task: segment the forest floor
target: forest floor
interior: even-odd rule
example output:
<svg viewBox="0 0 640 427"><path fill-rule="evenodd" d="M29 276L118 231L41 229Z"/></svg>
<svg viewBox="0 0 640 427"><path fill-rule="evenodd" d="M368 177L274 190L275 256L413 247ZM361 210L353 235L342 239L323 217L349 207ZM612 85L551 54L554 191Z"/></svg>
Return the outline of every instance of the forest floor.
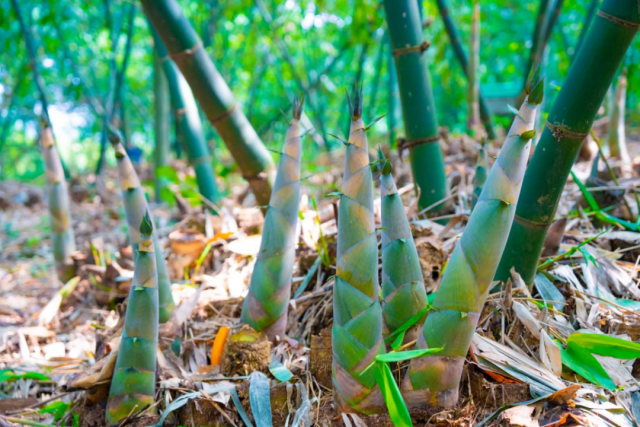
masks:
<svg viewBox="0 0 640 427"><path fill-rule="evenodd" d="M126 422L130 425L220 426L263 425L254 409L255 399L268 397L258 383L265 378L248 374L257 369L269 378L273 426L392 426L389 416L340 415L334 408L331 393L332 265L325 266L317 253L335 263L336 210L331 198L323 198L315 211L306 198L300 220L300 245L294 275L286 338L275 346L260 338L251 343L227 341L220 364L211 365L212 343L223 326L235 333L241 330L240 311L260 242L261 213L244 194L244 186L225 202L223 216L206 215L183 203L173 208L155 206L154 210L173 282L172 290L178 307L171 321L161 327L158 366L157 405ZM553 363L557 351L547 333L564 340L575 331L603 333L636 341L640 339L640 291L639 286L640 234L597 222L580 207L581 197L576 183L568 183L556 217L565 219L551 230L544 257L580 248L552 265L529 289L516 277L507 289L490 295L479 324L465 368L458 407L444 411L427 410L413 414L414 425L463 426L476 425L485 420L485 425L559 426L564 425L632 426L640 413L640 365L634 361L595 356L619 388L611 392ZM104 407L121 332L124 305L132 275L133 266L113 171L109 171L98 187L81 181L70 186L73 201L72 218L79 250L75 257L81 282L71 296L60 301L56 296L61 286L55 275L50 247L48 213L42 188L13 182L0 182L0 424L105 426ZM468 139L450 140L447 165L452 190L446 227L417 212L407 164L395 159L396 177L408 208L428 292L436 290L442 269L464 227L468 214L476 146ZM632 189L640 183L638 168L614 184L605 172L599 182L601 207L616 206L608 214L633 220L639 213ZM332 160L332 169L318 180L340 186L341 159ZM575 168L583 181L589 176L593 148ZM393 367L398 380L406 366Z"/></svg>

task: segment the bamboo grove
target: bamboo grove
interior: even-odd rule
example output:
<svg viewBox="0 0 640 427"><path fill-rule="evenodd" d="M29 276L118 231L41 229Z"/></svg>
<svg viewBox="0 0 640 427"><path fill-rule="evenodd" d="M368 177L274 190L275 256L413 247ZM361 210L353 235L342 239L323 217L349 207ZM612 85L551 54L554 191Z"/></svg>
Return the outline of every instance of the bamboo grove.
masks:
<svg viewBox="0 0 640 427"><path fill-rule="evenodd" d="M436 0L447 36L468 83L468 131L474 147L475 165L465 217L466 223L450 254L436 292L428 295L411 221L419 216L456 228L448 219L454 217L444 152L445 143L437 120L438 99L434 96L421 10L416 0L384 0L380 5L386 24L380 58L391 78L387 85L399 93L404 135L392 146L371 150L367 132L379 121L366 101L361 80L347 95L348 111L343 111L343 122L349 124L347 139L330 154L342 162L340 189L332 193L337 235L329 289L331 298L331 377L335 407L340 411L367 415L387 412L391 406L389 387L372 367L383 360L397 361L394 389L409 410L450 409L458 405L464 365L489 293L511 287L509 280L521 276L527 286L533 283L539 268L542 250L572 168L609 89L612 93L609 134L610 154L630 169L630 161L625 142L624 109L631 69L619 71L640 24L640 9L636 0L603 0L598 10L592 2L592 24L582 33L568 72L546 119L543 112L545 53L563 1L540 1L524 85L519 86L506 135L495 126L489 103L478 82L481 1L472 2L472 39L467 50L444 0ZM172 110L202 200L206 219L223 211L224 193L215 159L198 108L213 126L255 199L247 199L264 213L261 238L239 318L233 328L247 325L276 346L289 340L290 311L299 255L301 204L305 199L305 156L310 157L304 136L313 131L302 105L315 112L323 107L307 97L311 80L299 77L300 95L294 98L280 150L272 156L235 97L176 0L141 0L139 5L146 16L155 56L156 85L165 85L170 99L156 100L158 110ZM104 132L112 146L119 190L134 267L106 409L107 425L116 425L137 412L155 412L157 356L163 329L176 331L172 322L177 312L158 216L156 221L126 139L115 127L107 126ZM59 280L66 283L77 274L74 257L76 248L69 191L45 102L39 131L46 178L52 253ZM405 153L411 176L396 174L392 161ZM156 171L169 167L166 148L156 146ZM412 183L415 192L404 200L395 181ZM275 24L262 4L260 11L269 27ZM160 181L156 175L156 201L160 201ZM494 161L489 155L490 149L500 150ZM158 133L168 132L164 122L158 126ZM107 109L105 122L114 122Z"/></svg>

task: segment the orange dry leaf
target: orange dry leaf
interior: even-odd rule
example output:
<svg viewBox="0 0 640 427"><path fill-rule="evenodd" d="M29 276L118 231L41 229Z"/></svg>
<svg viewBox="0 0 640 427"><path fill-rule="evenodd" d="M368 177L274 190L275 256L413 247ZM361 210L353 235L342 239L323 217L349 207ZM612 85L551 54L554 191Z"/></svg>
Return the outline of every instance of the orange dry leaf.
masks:
<svg viewBox="0 0 640 427"><path fill-rule="evenodd" d="M220 364L222 353L229 334L230 328L222 326L219 330L216 336L212 347L211 354L211 365L216 366Z"/></svg>

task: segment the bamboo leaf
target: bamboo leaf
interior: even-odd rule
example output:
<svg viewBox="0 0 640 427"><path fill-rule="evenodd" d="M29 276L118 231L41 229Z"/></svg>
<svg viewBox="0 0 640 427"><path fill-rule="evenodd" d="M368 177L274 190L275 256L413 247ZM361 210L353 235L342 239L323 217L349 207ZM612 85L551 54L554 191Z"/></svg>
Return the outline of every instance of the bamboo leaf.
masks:
<svg viewBox="0 0 640 427"><path fill-rule="evenodd" d="M389 412L389 415L395 427L411 427L413 426L409 412L389 367L386 363L376 363L375 376L376 381L381 391Z"/></svg>
<svg viewBox="0 0 640 427"><path fill-rule="evenodd" d="M569 336L567 341L568 345L572 343L585 349L594 354L628 360L640 358L640 344L630 341L601 334L574 333Z"/></svg>
<svg viewBox="0 0 640 427"><path fill-rule="evenodd" d="M385 338L385 343L389 343L393 341L399 334L404 336L405 332L413 326L432 308L429 304L428 306L421 310L410 318L404 323L395 331L388 335L386 339Z"/></svg>
<svg viewBox="0 0 640 427"><path fill-rule="evenodd" d="M567 367L592 383L604 387L609 390L614 390L616 387L612 380L597 359L586 350L580 346L573 343L568 343L567 348L563 349L560 345L561 353L562 363Z"/></svg>
<svg viewBox="0 0 640 427"><path fill-rule="evenodd" d="M379 354L375 357L375 361L378 362L390 363L391 362L399 362L408 360L429 355L436 353L444 349L441 347L439 348L434 348L422 349L410 350L398 352L394 352Z"/></svg>

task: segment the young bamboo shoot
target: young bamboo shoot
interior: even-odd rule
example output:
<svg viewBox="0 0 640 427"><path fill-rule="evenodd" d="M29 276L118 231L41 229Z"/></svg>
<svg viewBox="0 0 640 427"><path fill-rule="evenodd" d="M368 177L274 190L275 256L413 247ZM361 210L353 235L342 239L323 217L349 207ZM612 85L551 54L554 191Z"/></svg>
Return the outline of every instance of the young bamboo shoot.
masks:
<svg viewBox="0 0 640 427"><path fill-rule="evenodd" d="M249 292L243 303L242 320L258 331L262 331L271 339L284 338L291 285L292 274L295 258L297 227L300 198L301 144L302 129L300 123L303 104L303 99L294 101L293 118L289 125L279 163L270 203L266 215L261 246L251 279Z"/></svg>
<svg viewBox="0 0 640 427"><path fill-rule="evenodd" d="M120 134L116 131L109 129L109 140L114 148L118 171L118 175L132 248L135 254L143 238L136 224L141 224L144 214L149 211L147 200L145 194L133 165L122 144ZM164 323L169 320L175 305L171 291L171 283L160 243L155 231L151 236L154 247L154 255L156 259L157 279L157 284L159 296L159 315L160 323Z"/></svg>

